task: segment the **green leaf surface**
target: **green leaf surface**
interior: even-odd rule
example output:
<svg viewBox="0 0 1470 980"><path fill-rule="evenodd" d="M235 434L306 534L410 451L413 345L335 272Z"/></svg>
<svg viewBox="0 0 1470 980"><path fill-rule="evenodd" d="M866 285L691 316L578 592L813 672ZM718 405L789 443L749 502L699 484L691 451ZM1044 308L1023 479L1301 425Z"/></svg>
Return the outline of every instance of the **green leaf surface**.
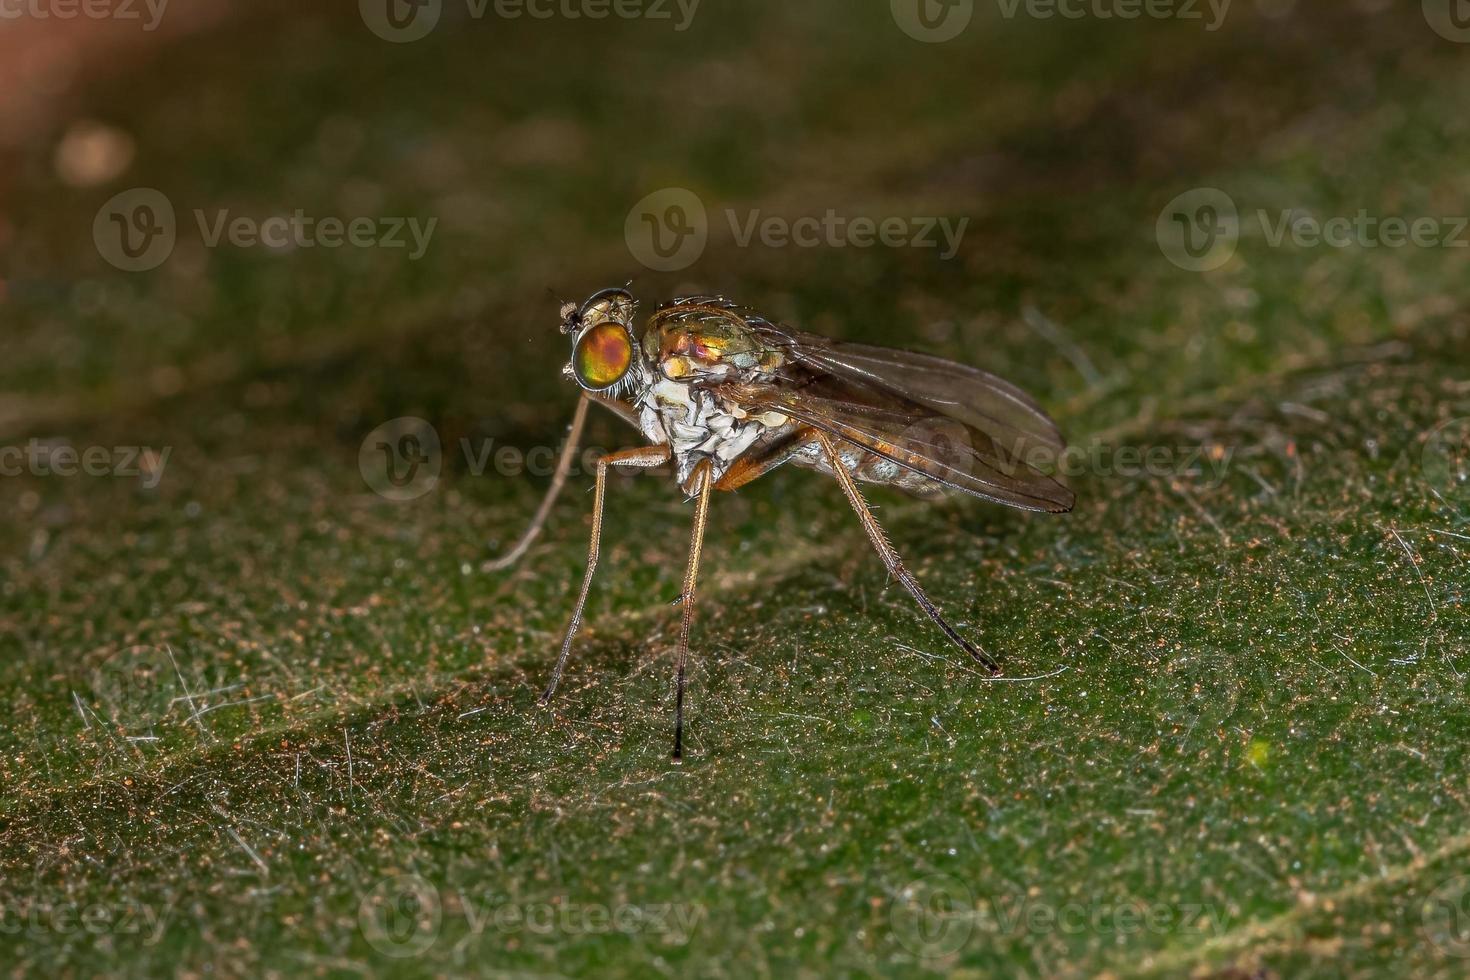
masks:
<svg viewBox="0 0 1470 980"><path fill-rule="evenodd" d="M1467 50L1432 31L1415 4L1238 4L1218 31L1190 19L1042 19L983 4L959 39L926 45L899 31L885 3L701 5L685 31L660 19L475 18L453 9L425 40L388 44L353 11L254 3L83 74L48 126L4 156L11 237L3 298L2 445L140 448L141 476L61 476L27 463L0 481L0 679L10 716L0 728L0 958L18 974L651 975L1461 976L1470 966L1470 702L1465 593L1470 549L1470 237L1452 216L1470 214ZM536 708L586 559L590 478L582 469L523 563L507 573L485 568L534 512L573 404L556 304L629 279L643 303L710 289L820 333L929 351L992 369L1038 395L1069 434L1073 514L1037 517L972 502L925 503L874 489L878 518L941 608L1005 662L1000 680L978 675L888 579L834 483L790 468L713 502L695 629L686 763L671 765L673 645L691 508L666 476L616 477L589 617L556 700ZM428 249L209 247L202 229L229 214L436 218ZM969 219L959 249L740 244L730 222L826 215ZM670 185L693 190L709 209L709 246L690 269L650 273L630 253L623 226L635 201ZM158 188L177 211L178 243L159 269L133 274L109 266L90 236L99 207L128 187ZM1168 202L1195 188L1219 188L1239 209L1239 243L1218 268L1193 273L1166 258L1155 229ZM441 446L433 489L400 503L372 491L370 432L404 415L431 423ZM1448 243L1335 247L1273 240L1282 215L1357 216L1434 218ZM129 134L137 152L127 171L99 187L71 187L57 172L57 143L86 120ZM637 445L640 435L605 415L589 431L592 447Z"/></svg>

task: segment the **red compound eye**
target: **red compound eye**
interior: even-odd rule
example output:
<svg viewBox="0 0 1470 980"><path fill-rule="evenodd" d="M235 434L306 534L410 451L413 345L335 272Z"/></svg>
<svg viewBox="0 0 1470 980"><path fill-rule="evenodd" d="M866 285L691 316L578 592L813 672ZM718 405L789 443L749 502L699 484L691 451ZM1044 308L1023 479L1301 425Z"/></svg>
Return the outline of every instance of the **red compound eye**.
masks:
<svg viewBox="0 0 1470 980"><path fill-rule="evenodd" d="M616 384L627 372L631 365L632 353L632 340L626 329L619 323L608 321L586 330L576 341L572 361L573 370L578 383L590 390L601 390Z"/></svg>

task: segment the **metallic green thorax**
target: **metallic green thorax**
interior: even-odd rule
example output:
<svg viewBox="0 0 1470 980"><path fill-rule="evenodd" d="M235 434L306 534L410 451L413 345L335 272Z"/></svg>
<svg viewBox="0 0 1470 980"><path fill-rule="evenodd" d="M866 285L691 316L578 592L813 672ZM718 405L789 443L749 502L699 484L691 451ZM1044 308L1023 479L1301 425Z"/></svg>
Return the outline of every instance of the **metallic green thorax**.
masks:
<svg viewBox="0 0 1470 980"><path fill-rule="evenodd" d="M768 374L780 367L784 359L781 353L764 345L736 312L713 304L695 306L684 305L675 316L665 315L665 311L658 311L651 318L642 342L643 353L666 379L679 381L696 379L731 380L757 374Z"/></svg>

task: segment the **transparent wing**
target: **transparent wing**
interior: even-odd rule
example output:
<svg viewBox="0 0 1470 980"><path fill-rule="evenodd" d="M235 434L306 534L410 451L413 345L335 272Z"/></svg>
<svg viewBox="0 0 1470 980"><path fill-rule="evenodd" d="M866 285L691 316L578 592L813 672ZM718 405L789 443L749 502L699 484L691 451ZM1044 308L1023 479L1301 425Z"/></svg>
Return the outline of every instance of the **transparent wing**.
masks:
<svg viewBox="0 0 1470 980"><path fill-rule="evenodd" d="M870 392L855 392L829 383L814 383L794 391L778 386L722 385L721 394L752 412L776 411L826 432L899 467L921 475L948 488L1021 509L1052 512L1070 511L1075 497L1066 487L1027 463L1027 456L1004 446L981 430L912 403L873 404Z"/></svg>
<svg viewBox="0 0 1470 980"><path fill-rule="evenodd" d="M1071 510L1074 494L1035 465L1054 462L1065 444L1055 424L1037 403L1017 387L987 372L928 355L841 342L788 329L747 311L747 325L758 332L765 344L786 354L785 364L769 384L723 385L722 394L752 411L774 410L829 433L898 466L953 489L1022 509L1052 512Z"/></svg>
<svg viewBox="0 0 1470 980"><path fill-rule="evenodd" d="M796 349L803 363L830 371L835 376L864 381L900 395L934 411L1002 438L1004 442L1027 443L1058 451L1066 445L1056 425L1032 398L1015 386L988 372L933 356L863 345L827 341L824 347L804 337Z"/></svg>

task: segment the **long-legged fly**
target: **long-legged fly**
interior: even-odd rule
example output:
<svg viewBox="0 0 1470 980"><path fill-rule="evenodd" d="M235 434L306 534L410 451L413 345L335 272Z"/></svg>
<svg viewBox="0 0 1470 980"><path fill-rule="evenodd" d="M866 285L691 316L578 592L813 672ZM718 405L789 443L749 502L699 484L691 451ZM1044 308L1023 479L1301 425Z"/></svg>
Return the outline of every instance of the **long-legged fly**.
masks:
<svg viewBox="0 0 1470 980"><path fill-rule="evenodd" d="M527 552L566 482L590 404L602 405L639 429L651 445L610 452L597 462L589 556L578 597L541 704L549 703L565 668L598 561L608 467L653 468L671 463L679 487L695 504L693 533L681 598L682 616L676 652L675 760L682 758L685 675L701 549L712 490L732 491L788 462L835 477L882 561L947 638L993 675L1001 670L995 659L950 626L904 565L865 501L858 482L886 484L927 499L956 490L1023 510L1064 513L1073 507L1074 494L1033 465L1064 448L1060 431L1037 403L1017 387L991 374L933 356L836 341L790 328L718 297L679 298L653 312L640 336L634 335L635 299L624 289L612 287L560 310L560 330L571 338L571 362L562 370L583 389L551 486L522 538L490 567L507 568Z"/></svg>

